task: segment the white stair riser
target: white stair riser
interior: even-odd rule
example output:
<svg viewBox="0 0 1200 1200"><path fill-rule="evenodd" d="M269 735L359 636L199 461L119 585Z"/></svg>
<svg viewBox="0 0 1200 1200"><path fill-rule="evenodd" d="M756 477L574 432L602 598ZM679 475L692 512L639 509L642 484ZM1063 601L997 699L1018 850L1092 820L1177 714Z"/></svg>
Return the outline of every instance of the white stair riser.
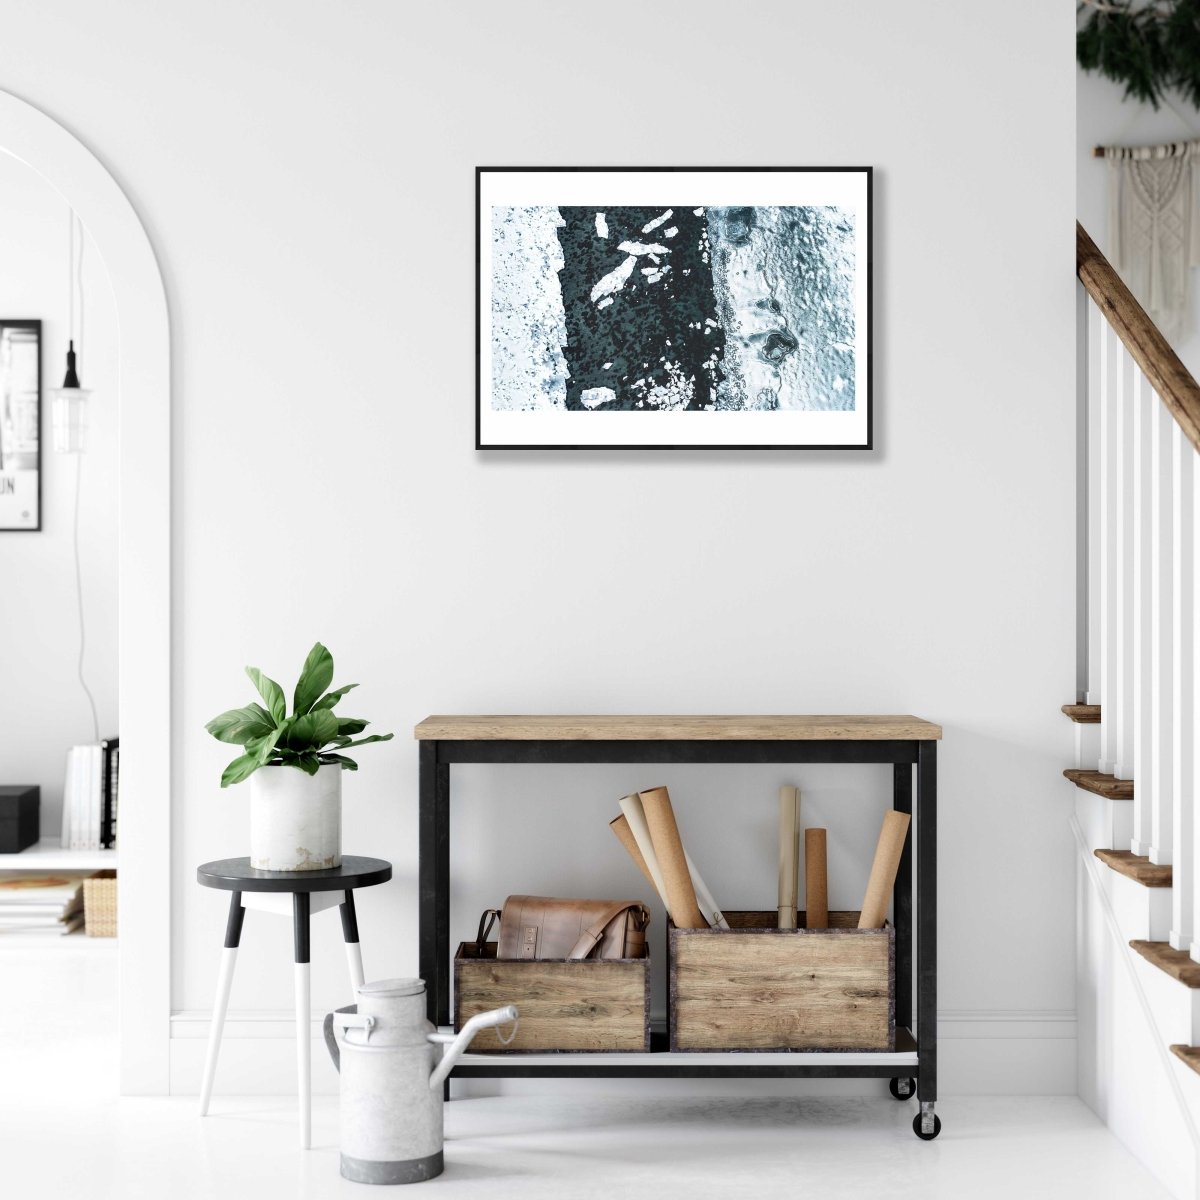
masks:
<svg viewBox="0 0 1200 1200"><path fill-rule="evenodd" d="M1076 723L1074 725L1074 768L1085 770L1097 770L1100 756L1100 723Z"/></svg>
<svg viewBox="0 0 1200 1200"><path fill-rule="evenodd" d="M1109 869L1106 873L1106 889L1123 936L1128 940L1166 941L1170 930L1171 914L1171 888L1149 888Z"/></svg>
<svg viewBox="0 0 1200 1200"><path fill-rule="evenodd" d="M1106 849L1129 850L1133 829L1132 805L1130 801L1112 800L1075 788L1075 813L1091 849Z"/></svg>
<svg viewBox="0 0 1200 1200"><path fill-rule="evenodd" d="M1168 1044L1200 1045L1200 990L1188 987L1172 978L1156 966L1138 956L1135 966L1154 1014L1159 1033Z"/></svg>

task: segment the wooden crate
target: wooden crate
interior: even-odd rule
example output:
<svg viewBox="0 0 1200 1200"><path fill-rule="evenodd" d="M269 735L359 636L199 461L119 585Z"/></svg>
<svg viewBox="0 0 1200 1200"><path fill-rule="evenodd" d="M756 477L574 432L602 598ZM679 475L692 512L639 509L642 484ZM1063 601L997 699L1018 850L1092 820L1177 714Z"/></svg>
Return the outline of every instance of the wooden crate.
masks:
<svg viewBox="0 0 1200 1200"><path fill-rule="evenodd" d="M475 943L460 943L454 959L455 1030L477 1013L514 1003L520 1014L517 1035L511 1044L503 1045L497 1035L508 1030L487 1029L475 1038L470 1051L482 1053L544 1052L639 1052L650 1050L650 958L611 960L497 960L495 942L488 942L479 957Z"/></svg>
<svg viewBox="0 0 1200 1200"><path fill-rule="evenodd" d="M671 1049L682 1051L733 1050L893 1050L895 1046L895 929L857 930L858 912L829 912L830 929L777 930L775 912L724 912L732 929L669 929Z"/></svg>

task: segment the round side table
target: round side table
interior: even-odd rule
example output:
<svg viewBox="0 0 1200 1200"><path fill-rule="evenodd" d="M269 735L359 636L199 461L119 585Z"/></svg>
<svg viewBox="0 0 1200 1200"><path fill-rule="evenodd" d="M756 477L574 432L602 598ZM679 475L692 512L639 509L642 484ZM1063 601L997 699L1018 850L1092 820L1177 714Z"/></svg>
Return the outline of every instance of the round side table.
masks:
<svg viewBox="0 0 1200 1200"><path fill-rule="evenodd" d="M200 885L230 891L230 906L204 1070L200 1102L201 1116L208 1110L246 907L283 915L292 912L294 935L294 972L300 1132L301 1147L311 1146L311 1022L309 926L311 914L339 904L353 990L364 982L353 890L386 882L392 875L391 863L376 858L344 856L340 867L323 870L296 872L263 871L252 868L248 857L219 860L201 865L196 872Z"/></svg>

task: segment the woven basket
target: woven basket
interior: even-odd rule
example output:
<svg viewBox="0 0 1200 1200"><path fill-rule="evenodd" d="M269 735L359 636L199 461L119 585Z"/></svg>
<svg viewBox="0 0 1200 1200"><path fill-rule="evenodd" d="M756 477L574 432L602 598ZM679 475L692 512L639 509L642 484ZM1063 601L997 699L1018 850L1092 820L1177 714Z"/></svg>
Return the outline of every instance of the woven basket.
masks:
<svg viewBox="0 0 1200 1200"><path fill-rule="evenodd" d="M117 879L115 870L103 870L83 881L85 933L90 937L117 937Z"/></svg>

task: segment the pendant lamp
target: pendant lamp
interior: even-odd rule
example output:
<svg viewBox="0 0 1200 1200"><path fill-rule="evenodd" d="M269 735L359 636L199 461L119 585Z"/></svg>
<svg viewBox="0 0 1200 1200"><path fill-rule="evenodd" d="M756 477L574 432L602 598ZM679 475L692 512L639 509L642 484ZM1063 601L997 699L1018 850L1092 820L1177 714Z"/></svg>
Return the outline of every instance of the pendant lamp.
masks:
<svg viewBox="0 0 1200 1200"><path fill-rule="evenodd" d="M70 334L66 373L61 387L51 390L54 451L66 454L80 454L85 452L89 398L91 391L82 387L78 374L74 335L75 329L75 284L78 275L79 290L80 336L82 340L83 312L82 269L84 237L80 227L78 257L76 253L76 233L78 219L72 211L70 218L69 271L69 328Z"/></svg>

